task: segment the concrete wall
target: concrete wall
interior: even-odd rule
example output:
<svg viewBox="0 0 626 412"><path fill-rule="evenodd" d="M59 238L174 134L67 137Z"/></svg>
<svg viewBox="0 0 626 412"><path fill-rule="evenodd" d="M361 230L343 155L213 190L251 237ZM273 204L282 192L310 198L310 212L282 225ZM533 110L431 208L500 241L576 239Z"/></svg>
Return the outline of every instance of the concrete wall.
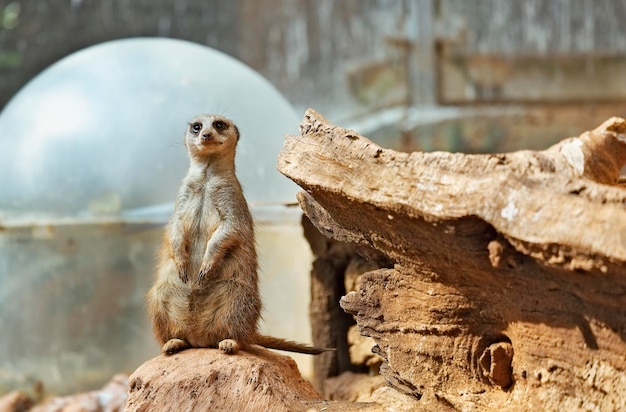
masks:
<svg viewBox="0 0 626 412"><path fill-rule="evenodd" d="M102 41L133 36L162 36L186 39L210 46L234 56L264 75L286 96L300 113L312 106L332 120L367 133L384 143L409 150L442 145L449 141L481 141L476 144L451 146L452 150L508 150L519 116L537 112L537 105L563 124L551 122L533 130L531 146L544 146L565 135L595 125L609 115L623 113L626 94L622 77L626 62L626 8L622 3L609 0L528 0L521 2L503 2L496 0L244 0L107 0L95 1L73 0L0 0L0 107L36 73L69 53ZM488 138L477 136L461 122L453 133L441 130L440 116L423 116L424 106L437 109L479 103L483 105L514 105L515 118L509 120L503 112L504 128L491 131ZM481 119L480 112L461 110L443 113L461 119ZM573 102L586 117L567 117Z"/></svg>

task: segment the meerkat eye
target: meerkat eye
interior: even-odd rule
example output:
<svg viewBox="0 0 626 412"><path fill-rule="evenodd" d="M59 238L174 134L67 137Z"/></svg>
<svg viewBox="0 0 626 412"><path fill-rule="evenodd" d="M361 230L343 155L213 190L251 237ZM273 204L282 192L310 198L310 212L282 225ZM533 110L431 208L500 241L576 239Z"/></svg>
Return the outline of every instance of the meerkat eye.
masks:
<svg viewBox="0 0 626 412"><path fill-rule="evenodd" d="M202 128L202 124L200 122L196 122L191 124L190 128L193 133L196 134L200 132Z"/></svg>
<svg viewBox="0 0 626 412"><path fill-rule="evenodd" d="M221 131L226 129L227 127L226 123L220 120L218 120L213 122L213 126L216 130Z"/></svg>

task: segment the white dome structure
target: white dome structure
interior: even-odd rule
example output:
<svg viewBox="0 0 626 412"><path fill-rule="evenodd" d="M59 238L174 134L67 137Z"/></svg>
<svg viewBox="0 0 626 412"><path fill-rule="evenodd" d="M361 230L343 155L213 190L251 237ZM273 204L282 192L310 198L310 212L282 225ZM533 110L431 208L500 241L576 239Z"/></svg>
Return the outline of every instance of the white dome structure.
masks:
<svg viewBox="0 0 626 412"><path fill-rule="evenodd" d="M64 58L33 79L14 97L0 114L0 208L0 220L19 214L70 216L89 214L111 214L152 205L172 202L188 164L182 138L187 122L198 113L217 113L229 117L237 124L241 133L237 159L238 173L249 202L294 202L296 186L275 170L276 157L285 134L297 132L299 120L291 106L275 88L260 75L240 62L214 49L185 41L161 38L136 38L109 42L91 47Z"/></svg>
<svg viewBox="0 0 626 412"><path fill-rule="evenodd" d="M116 373L131 370L158 352L145 311L144 296L151 283L155 253L161 243L162 227L172 213L174 200L189 163L182 139L189 120L199 113L220 113L234 120L241 133L237 158L237 172L254 215L261 209L269 213L264 220L256 219L261 265L269 270L262 274L261 293L267 293L266 332L305 342L310 336L307 322L310 252L299 224L300 210L279 205L294 202L297 186L275 170L276 159L285 134L297 132L299 120L288 102L260 75L229 56L207 47L183 41L160 38L142 38L108 42L82 50L54 64L27 84L0 114L0 327L6 339L0 339L0 352L6 354L0 375L0 390L28 389L29 383L42 382L47 393L65 394L99 388Z"/></svg>

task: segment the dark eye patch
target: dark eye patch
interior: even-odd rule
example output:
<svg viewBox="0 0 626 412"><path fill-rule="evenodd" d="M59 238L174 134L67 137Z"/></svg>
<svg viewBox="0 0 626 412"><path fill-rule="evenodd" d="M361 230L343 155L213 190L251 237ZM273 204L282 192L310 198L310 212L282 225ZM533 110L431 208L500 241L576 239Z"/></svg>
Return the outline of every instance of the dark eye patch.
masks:
<svg viewBox="0 0 626 412"><path fill-rule="evenodd" d="M213 122L213 126L216 130L221 131L225 130L227 128L227 124L224 122L220 120L217 120Z"/></svg>
<svg viewBox="0 0 626 412"><path fill-rule="evenodd" d="M195 134L199 133L201 131L202 127L202 123L198 122L195 122L190 125L190 127L191 131Z"/></svg>

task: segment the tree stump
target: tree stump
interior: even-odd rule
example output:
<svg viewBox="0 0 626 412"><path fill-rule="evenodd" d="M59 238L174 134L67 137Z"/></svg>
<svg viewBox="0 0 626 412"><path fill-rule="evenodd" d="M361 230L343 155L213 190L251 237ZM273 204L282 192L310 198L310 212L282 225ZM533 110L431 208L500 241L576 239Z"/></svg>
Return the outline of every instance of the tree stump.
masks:
<svg viewBox="0 0 626 412"><path fill-rule="evenodd" d="M473 155L454 153L403 153L381 148L356 132L331 125L315 111L308 110L301 125L301 136L288 136L278 159L278 169L306 190L297 196L301 206L315 227L328 238L357 245L363 255L386 257L393 265L364 274L358 290L343 297L340 306L355 317L360 333L375 339L374 351L384 359L380 371L390 386L413 398L416 407L427 405L466 410L576 410L580 409L617 410L626 406L626 190L618 184L620 170L626 162L626 120L612 117L595 130L564 140L544 151L523 151L503 154Z"/></svg>

